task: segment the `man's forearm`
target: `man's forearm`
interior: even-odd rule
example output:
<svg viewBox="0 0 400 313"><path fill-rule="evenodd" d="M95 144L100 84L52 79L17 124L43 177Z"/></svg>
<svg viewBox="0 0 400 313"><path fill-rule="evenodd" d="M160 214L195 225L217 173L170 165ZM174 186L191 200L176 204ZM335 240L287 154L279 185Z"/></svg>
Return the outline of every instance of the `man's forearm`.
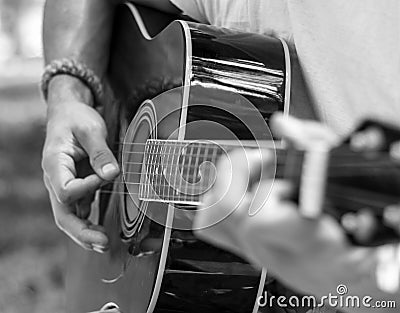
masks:
<svg viewBox="0 0 400 313"><path fill-rule="evenodd" d="M123 1L117 0L46 0L43 31L44 52L46 64L53 60L65 58L73 58L83 63L95 73L100 79L104 78L108 63L113 18L116 5ZM60 75L51 80L49 87L48 102L54 104L64 101L75 100L89 104L93 101L92 96L86 85L77 79L66 75ZM169 0L133 0L134 3L148 6L162 11L179 14L179 10L171 4Z"/></svg>
<svg viewBox="0 0 400 313"><path fill-rule="evenodd" d="M107 65L112 24L115 6L115 1L109 0L48 0L45 6L45 10L43 32L45 61L47 63L55 59L66 57L73 57L83 62L100 76L103 76Z"/></svg>
<svg viewBox="0 0 400 313"><path fill-rule="evenodd" d="M110 41L114 11L116 0L47 0L45 7L43 33L45 63L49 63L53 60L64 58L73 58L85 64L97 74L100 78L104 77L108 62ZM92 100L92 96L85 85L75 78L62 75L52 80L49 87L49 102L56 103L71 96L71 100L78 100L89 104Z"/></svg>

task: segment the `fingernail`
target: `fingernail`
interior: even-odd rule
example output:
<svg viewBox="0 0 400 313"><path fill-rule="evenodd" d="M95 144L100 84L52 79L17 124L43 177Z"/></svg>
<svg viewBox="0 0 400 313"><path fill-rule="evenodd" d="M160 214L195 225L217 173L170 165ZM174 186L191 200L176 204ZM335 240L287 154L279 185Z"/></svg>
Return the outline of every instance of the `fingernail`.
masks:
<svg viewBox="0 0 400 313"><path fill-rule="evenodd" d="M385 141L385 136L381 130L377 128L373 127L371 127L367 129L353 135L350 141L352 148L356 150L377 150L381 149Z"/></svg>
<svg viewBox="0 0 400 313"><path fill-rule="evenodd" d="M357 218L355 214L351 213L347 213L342 216L341 221L342 226L344 227L346 231L353 233L355 233L359 227L358 219Z"/></svg>
<svg viewBox="0 0 400 313"><path fill-rule="evenodd" d="M104 254L106 249L105 247L100 245L92 244L92 249L96 252L103 254Z"/></svg>
<svg viewBox="0 0 400 313"><path fill-rule="evenodd" d="M390 149L390 155L393 159L398 160L400 160L400 142L396 142L396 143L391 144Z"/></svg>
<svg viewBox="0 0 400 313"><path fill-rule="evenodd" d="M398 205L390 205L385 208L383 213L383 217L386 224L394 226L396 226L400 224L400 205L396 204Z"/></svg>
<svg viewBox="0 0 400 313"><path fill-rule="evenodd" d="M102 168L102 173L105 175L111 174L115 173L118 169L117 168L114 164L110 163L105 165Z"/></svg>

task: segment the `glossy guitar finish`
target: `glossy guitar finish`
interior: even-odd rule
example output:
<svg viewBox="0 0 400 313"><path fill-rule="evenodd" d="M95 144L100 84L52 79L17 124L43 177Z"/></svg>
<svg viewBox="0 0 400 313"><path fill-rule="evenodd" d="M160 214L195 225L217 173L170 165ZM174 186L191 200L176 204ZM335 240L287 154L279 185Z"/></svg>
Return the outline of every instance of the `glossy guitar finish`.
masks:
<svg viewBox="0 0 400 313"><path fill-rule="evenodd" d="M120 6L116 18L109 70L109 78L113 93L113 103L105 107L104 116L109 129L110 145L114 148L123 164L124 174L112 187L104 188L98 199L99 207L90 218L105 227L111 242L111 250L102 256L70 245L67 280L67 300L69 312L88 312L98 310L108 301L117 304L123 313L166 312L257 312L256 297L264 290L265 272L254 268L238 257L197 240L190 230L194 206L174 206L164 202L141 201L138 196L143 161L144 145L148 138L181 140L188 139L272 139L263 127L273 112L289 110L290 64L286 45L280 40L258 35L246 34L185 21L175 21L169 24L173 18L145 9L138 9L131 5ZM161 98L148 101L166 90L171 90ZM251 124L251 132L245 124Z"/></svg>

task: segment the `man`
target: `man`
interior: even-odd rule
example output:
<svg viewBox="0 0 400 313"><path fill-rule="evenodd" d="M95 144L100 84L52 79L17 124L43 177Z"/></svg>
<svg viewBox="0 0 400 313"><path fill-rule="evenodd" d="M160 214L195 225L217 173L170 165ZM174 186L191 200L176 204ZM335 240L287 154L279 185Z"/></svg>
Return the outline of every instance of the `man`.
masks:
<svg viewBox="0 0 400 313"><path fill-rule="evenodd" d="M378 3L373 0L336 1L256 0L171 0L141 0L136 2L155 7L174 14L180 11L202 22L282 37L289 43L294 64L294 80L292 114L299 117L314 118L313 109L321 120L331 126L337 134L342 135L350 131L364 116L372 115L385 120L396 122L400 112L398 87L399 65L398 23L399 2L392 0ZM114 179L119 172L117 163L105 142L106 133L102 117L91 107L95 103L97 81L103 79L108 59L108 50L113 12L117 1L105 0L89 0L73 1L53 0L46 3L44 26L44 43L46 62L72 58L85 66L74 66L96 83L89 89L90 82L67 75L54 75L46 85L48 104L48 130L43 156L44 179L49 193L57 225L82 247L102 252L107 249L108 239L101 228L91 225L85 219L89 213L89 204L94 191L105 181ZM88 156L95 173L84 178L77 178L76 162Z"/></svg>

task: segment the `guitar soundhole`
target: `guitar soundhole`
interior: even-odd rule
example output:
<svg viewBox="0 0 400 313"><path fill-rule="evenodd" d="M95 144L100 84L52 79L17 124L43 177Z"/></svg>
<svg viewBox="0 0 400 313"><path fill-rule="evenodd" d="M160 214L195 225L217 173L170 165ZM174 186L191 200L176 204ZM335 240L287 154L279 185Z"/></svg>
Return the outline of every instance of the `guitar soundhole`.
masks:
<svg viewBox="0 0 400 313"><path fill-rule="evenodd" d="M124 239L129 241L136 232L142 228L144 221L147 208L147 202L143 202L139 199L140 185L140 181L143 167L145 144L147 140L156 136L156 121L155 112L151 101L147 101L143 106L132 121L123 141L122 160L124 190L124 209L121 215L122 230Z"/></svg>

